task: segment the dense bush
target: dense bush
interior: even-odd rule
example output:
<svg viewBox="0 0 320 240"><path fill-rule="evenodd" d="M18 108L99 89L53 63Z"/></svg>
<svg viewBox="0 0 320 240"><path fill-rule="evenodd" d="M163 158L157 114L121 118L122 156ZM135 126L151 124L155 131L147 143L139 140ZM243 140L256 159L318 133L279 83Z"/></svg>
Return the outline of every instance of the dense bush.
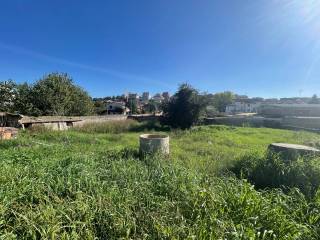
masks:
<svg viewBox="0 0 320 240"><path fill-rule="evenodd" d="M206 108L206 104L204 100L204 97L200 95L198 91L189 85L187 84L182 84L179 88L178 92L173 96L171 98L169 102L166 102L162 105L163 113L162 123L170 126L174 128L188 129L198 121L201 115L202 111Z"/></svg>
<svg viewBox="0 0 320 240"><path fill-rule="evenodd" d="M217 93L212 96L211 100L211 104L221 113L226 111L226 107L233 102L235 98L235 94L231 92L227 91L225 92Z"/></svg>
<svg viewBox="0 0 320 240"><path fill-rule="evenodd" d="M22 84L17 84L12 81L4 83L0 81L0 96L5 96L0 99L0 111L6 111L17 112L26 115L48 115L71 116L89 115L94 113L94 106L91 98L86 91L74 84L73 80L69 75L62 73L52 73L45 76L34 84L30 85L26 83Z"/></svg>
<svg viewBox="0 0 320 240"><path fill-rule="evenodd" d="M79 87L74 84L72 78L66 74L53 73L45 76L37 82L36 82L32 88L32 91L34 104L39 111L41 115L50 115L73 116L89 115L93 113L93 102L89 95L83 89Z"/></svg>
<svg viewBox="0 0 320 240"><path fill-rule="evenodd" d="M320 166L319 159L303 159L301 158L297 160L285 161L275 154L268 153L263 156L253 154L242 157L231 170L239 177L247 179L259 189L272 188L281 188L284 190L288 190L293 187L297 188L309 198L314 197L320 185Z"/></svg>

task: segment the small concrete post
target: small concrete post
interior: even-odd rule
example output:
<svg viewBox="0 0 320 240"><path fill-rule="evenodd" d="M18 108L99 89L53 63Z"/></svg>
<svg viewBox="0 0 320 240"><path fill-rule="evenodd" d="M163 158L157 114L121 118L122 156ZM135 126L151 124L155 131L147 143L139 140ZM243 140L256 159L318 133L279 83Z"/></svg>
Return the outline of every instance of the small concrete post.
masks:
<svg viewBox="0 0 320 240"><path fill-rule="evenodd" d="M157 153L165 155L169 155L169 136L160 134L142 134L144 135L140 135L140 153L143 154Z"/></svg>
<svg viewBox="0 0 320 240"><path fill-rule="evenodd" d="M299 157L311 157L320 156L320 150L310 147L302 145L283 143L273 143L269 145L268 150L275 153L279 154L284 160L294 160L298 158Z"/></svg>

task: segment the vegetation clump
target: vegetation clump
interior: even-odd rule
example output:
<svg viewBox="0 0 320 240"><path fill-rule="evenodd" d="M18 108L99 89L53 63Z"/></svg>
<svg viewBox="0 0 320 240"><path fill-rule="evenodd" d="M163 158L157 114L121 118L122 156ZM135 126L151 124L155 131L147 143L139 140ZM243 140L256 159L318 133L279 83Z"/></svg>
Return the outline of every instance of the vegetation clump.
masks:
<svg viewBox="0 0 320 240"><path fill-rule="evenodd" d="M189 85L187 84L182 84L176 94L171 98L169 102L165 102L162 107L163 111L163 116L162 123L170 126L174 128L188 129L189 128L199 121L201 114L206 107L206 104L204 100L204 97L200 95L198 91Z"/></svg>
<svg viewBox="0 0 320 240"><path fill-rule="evenodd" d="M78 126L75 127L75 131L77 131L87 133L109 133L113 134L120 133L128 132L128 131L137 127L141 125L136 121L128 119L129 120L121 121L112 121L96 123L88 123Z"/></svg>
<svg viewBox="0 0 320 240"><path fill-rule="evenodd" d="M153 121L153 120L141 122L136 121L134 120L128 119L124 121L116 121L116 120L104 122L96 122L83 124L75 127L74 129L76 132L80 132L94 134L94 133L105 134L107 133L112 134L131 132L156 131L166 131L171 130L167 127L159 125L161 124L157 121Z"/></svg>
<svg viewBox="0 0 320 240"><path fill-rule="evenodd" d="M0 94L5 97L0 99L0 111L5 111L18 112L25 115L31 115L36 116L41 115L64 116L77 116L93 114L94 106L91 98L86 91L74 84L72 78L68 75L64 73L52 73L45 76L34 84L30 85L26 83L22 84L17 84L11 81L7 82L0 82Z"/></svg>
<svg viewBox="0 0 320 240"><path fill-rule="evenodd" d="M311 159L305 158L307 159L302 158L290 161L285 161L277 154L268 153L263 156L251 155L242 157L235 165L232 170L235 172L238 177L247 179L259 189L274 188L280 188L286 191L290 190L292 188L298 188L306 196L310 198L314 197L316 195L320 185L320 166L318 158Z"/></svg>

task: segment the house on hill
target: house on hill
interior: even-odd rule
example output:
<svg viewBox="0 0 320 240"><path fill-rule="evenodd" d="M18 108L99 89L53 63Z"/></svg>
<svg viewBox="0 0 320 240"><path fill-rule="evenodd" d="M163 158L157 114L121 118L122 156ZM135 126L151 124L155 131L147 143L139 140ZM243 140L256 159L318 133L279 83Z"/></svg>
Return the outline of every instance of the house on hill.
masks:
<svg viewBox="0 0 320 240"><path fill-rule="evenodd" d="M126 103L125 102L117 101L107 101L106 110L107 111L103 111L107 114L118 114L127 115L130 110L126 107Z"/></svg>

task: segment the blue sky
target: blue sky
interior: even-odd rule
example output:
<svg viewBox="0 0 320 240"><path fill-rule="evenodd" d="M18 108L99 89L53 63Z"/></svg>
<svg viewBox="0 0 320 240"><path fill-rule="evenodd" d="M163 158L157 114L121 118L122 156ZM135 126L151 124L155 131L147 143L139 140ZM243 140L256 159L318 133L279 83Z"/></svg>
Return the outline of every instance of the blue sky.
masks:
<svg viewBox="0 0 320 240"><path fill-rule="evenodd" d="M160 0L97 0L93 1L75 0L19 0L3 0L0 4L0 80L13 79L19 82L34 82L47 73L56 71L69 73L77 84L83 87L94 97L121 94L127 91L138 92L149 91L153 93L164 91L175 92L179 83L188 82L201 91L214 92L229 90L242 94L266 97L311 96L314 92L320 96L320 0Z"/></svg>

